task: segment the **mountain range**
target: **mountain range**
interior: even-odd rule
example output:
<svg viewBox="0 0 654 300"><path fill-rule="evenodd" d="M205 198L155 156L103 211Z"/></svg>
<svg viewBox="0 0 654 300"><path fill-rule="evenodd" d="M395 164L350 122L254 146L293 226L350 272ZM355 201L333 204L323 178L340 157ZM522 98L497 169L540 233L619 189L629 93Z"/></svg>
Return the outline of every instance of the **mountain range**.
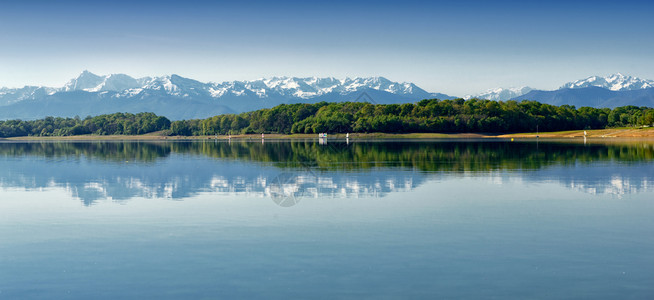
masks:
<svg viewBox="0 0 654 300"><path fill-rule="evenodd" d="M463 98L468 99L473 98L495 100L534 100L555 105L569 104L579 106L615 107L630 104L636 95L647 94L647 92L628 92L626 91L646 90L654 88L654 80L641 79L637 77L624 75L619 73L604 77L598 76L592 76L582 79L569 82L562 85L559 89L552 91L540 90L529 87L494 88L482 93L474 95L468 95Z"/></svg>
<svg viewBox="0 0 654 300"><path fill-rule="evenodd" d="M516 87L506 88L496 88L487 90L486 92L474 95L467 95L463 98L467 100L472 98L494 100L508 100L525 94L533 90L532 88L526 86L517 88Z"/></svg>
<svg viewBox="0 0 654 300"><path fill-rule="evenodd" d="M637 77L629 76L618 73L605 77L593 76L567 83L555 91L532 90L524 94L511 98L513 100L533 100L554 105L562 105L566 104L578 107L588 106L593 107L605 107L612 108L629 105L640 106L654 107L654 80L642 79Z"/></svg>
<svg viewBox="0 0 654 300"><path fill-rule="evenodd" d="M153 112L173 120L203 118L226 113L237 113L272 107L280 104L355 101L385 104L415 102L427 98L448 99L456 98L445 94L428 92L412 83L391 81L383 77L354 78L282 77L265 78L248 81L231 81L219 83L206 83L176 75L136 78L124 74L96 75L86 70L59 88L36 86L26 86L22 88L0 88L0 119L35 119L51 116L65 117L95 115L119 112ZM492 89L477 95L463 97L496 100L532 100L555 105L567 104L576 106L613 107L630 105L654 107L654 81L642 79L617 73L606 77L594 76L570 82L553 91L538 90L529 87Z"/></svg>
<svg viewBox="0 0 654 300"><path fill-rule="evenodd" d="M336 79L331 77L325 78L310 77L306 78L288 77L277 77L247 81L234 81L219 83L205 83L176 75L156 77L133 78L124 74L115 74L100 76L84 70L79 76L71 80L60 88L29 86L17 89L0 88L0 119L34 119L49 116L81 116L120 112L152 112L175 120L180 119L204 118L225 113L237 113L272 107L280 104L301 103L355 101L365 101L375 103L399 103L412 102L428 98L450 99L455 97L437 93L430 93L411 83L400 83L391 81L383 77L355 78Z"/></svg>

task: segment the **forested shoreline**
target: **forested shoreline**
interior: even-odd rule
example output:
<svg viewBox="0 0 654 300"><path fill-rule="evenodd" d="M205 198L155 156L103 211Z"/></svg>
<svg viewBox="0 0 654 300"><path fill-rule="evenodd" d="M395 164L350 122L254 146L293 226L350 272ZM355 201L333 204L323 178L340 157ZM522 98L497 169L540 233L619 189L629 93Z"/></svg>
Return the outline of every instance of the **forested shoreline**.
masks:
<svg viewBox="0 0 654 300"><path fill-rule="evenodd" d="M654 122L654 109L647 107L626 106L612 109L585 107L577 108L567 105L555 106L532 101L499 101L472 99L468 100L459 99L447 100L429 99L407 104L374 104L362 102L299 104L284 104L268 109L263 109L245 113L220 115L205 119L175 121L150 113L119 113L83 118L62 118L48 117L44 119L28 121L16 120L0 121L0 137L41 136L65 136L90 134L103 135L137 135L160 132L165 135L184 136L265 133L278 133L282 134L327 132L332 133L368 133L373 132L396 133L431 132L449 133L468 132L503 133L592 129L627 126L651 126Z"/></svg>

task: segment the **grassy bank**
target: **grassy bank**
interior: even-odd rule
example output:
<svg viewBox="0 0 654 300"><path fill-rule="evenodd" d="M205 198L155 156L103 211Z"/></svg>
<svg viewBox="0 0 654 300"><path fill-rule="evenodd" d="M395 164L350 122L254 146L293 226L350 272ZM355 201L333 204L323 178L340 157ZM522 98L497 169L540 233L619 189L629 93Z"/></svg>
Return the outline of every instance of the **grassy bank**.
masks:
<svg viewBox="0 0 654 300"><path fill-rule="evenodd" d="M500 134L484 133L457 133L453 134L435 133L405 133L401 134L381 133L352 133L349 135L350 139L454 139L479 138L522 138L527 139L539 137L540 138L580 138L584 136L584 130L569 131L530 133ZM223 135L201 136L165 136L158 132L144 135L84 135L57 137L19 137L3 139L10 141L42 141L46 140L61 141L113 140L196 140L219 139L228 139L228 136ZM654 138L654 127L642 128L625 127L621 128L590 130L586 130L587 137L592 138ZM316 139L319 137L315 134L293 134L289 135L279 134L266 134L265 139L275 140L276 139ZM232 140L261 140L261 134L249 134L247 135L231 135ZM327 138L334 139L345 139L346 134L330 134Z"/></svg>
<svg viewBox="0 0 654 300"><path fill-rule="evenodd" d="M581 130L565 131L553 132L531 133L522 133L498 135L498 137L519 138L534 138L538 136L541 138L569 138L584 137L584 135L590 138L654 138L654 127L641 128L641 127L633 128L635 127L625 127L621 128L602 129L592 130Z"/></svg>

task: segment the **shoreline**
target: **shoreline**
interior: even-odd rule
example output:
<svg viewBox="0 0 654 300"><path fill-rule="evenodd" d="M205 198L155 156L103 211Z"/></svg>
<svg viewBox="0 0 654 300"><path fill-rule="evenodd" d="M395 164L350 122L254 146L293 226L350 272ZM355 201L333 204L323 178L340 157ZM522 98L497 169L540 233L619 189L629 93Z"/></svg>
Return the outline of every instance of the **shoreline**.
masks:
<svg viewBox="0 0 654 300"><path fill-rule="evenodd" d="M535 133L494 134L490 133L396 133L349 133L350 140L401 139L513 139L517 138L524 139L533 139L537 138L552 139L584 138L584 130ZM98 141L120 140L143 141L159 141L200 140L229 140L228 136L223 135L201 136L166 136L155 134L141 135L109 135L105 136L95 135L40 137L33 136L5 138L0 138L0 141ZM620 128L608 129L586 130L586 138L650 139L654 139L654 127L646 128ZM265 140L310 139L318 139L317 134L265 134ZM261 140L261 134L231 135L231 140ZM346 134L329 134L327 139L346 139Z"/></svg>

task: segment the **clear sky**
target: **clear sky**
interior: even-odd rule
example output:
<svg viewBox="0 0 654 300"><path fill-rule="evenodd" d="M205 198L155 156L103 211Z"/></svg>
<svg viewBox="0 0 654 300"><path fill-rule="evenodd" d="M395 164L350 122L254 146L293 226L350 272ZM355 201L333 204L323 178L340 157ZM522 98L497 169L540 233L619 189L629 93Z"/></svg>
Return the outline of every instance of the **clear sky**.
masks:
<svg viewBox="0 0 654 300"><path fill-rule="evenodd" d="M617 72L654 80L654 3L643 1L381 1L129 1L41 1L23 0L0 4L0 86L19 87L26 85L60 86L86 69L98 74L123 73L136 77L175 74L203 81L245 80L274 76L331 76L336 77L383 76L395 81L410 81L431 92L440 92L458 96L485 91L490 88L526 85L543 89L556 89L565 82L593 75L606 75Z"/></svg>

